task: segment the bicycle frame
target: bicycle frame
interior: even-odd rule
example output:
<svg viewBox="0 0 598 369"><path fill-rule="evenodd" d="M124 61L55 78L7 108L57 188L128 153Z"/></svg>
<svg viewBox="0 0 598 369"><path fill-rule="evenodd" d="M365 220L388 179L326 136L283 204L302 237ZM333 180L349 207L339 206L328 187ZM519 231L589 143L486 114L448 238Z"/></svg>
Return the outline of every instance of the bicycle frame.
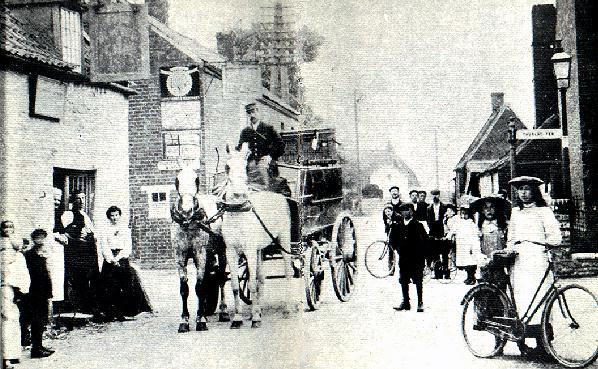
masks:
<svg viewBox="0 0 598 369"><path fill-rule="evenodd" d="M509 339L516 341L525 339L525 329L538 311L559 288L558 279L554 272L554 262L549 257L549 262L543 277L538 286L524 314L520 318L514 295L514 290L509 278L507 281L507 288L509 291L509 295L505 295L507 299L514 317L494 317L510 321L516 324L520 322L524 328L522 337L518 337L514 332L514 325L499 324L492 324L491 328L497 329L502 334ZM571 315L567 302L563 298L563 301L559 300L559 306L564 317L568 317L572 319L572 325L580 326ZM553 280L548 289L544 294L541 299L534 304L541 289L552 271L553 276Z"/></svg>

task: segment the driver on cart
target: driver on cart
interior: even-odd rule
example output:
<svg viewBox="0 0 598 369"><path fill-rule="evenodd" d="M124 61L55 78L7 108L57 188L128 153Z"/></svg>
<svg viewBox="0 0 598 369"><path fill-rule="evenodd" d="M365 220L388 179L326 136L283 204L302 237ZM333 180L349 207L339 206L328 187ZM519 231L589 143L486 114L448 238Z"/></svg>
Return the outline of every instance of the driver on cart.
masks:
<svg viewBox="0 0 598 369"><path fill-rule="evenodd" d="M264 122L260 119L259 108L255 103L250 103L245 106L246 113L249 117L248 126L241 131L239 142L236 148L238 151L244 143L247 143L251 153L248 159L247 166L248 179L251 184L256 185L260 189L268 190L289 195L285 189L289 187L280 182L286 182L278 178L278 171L276 163L277 159L284 154L285 145L283 139L274 127Z"/></svg>

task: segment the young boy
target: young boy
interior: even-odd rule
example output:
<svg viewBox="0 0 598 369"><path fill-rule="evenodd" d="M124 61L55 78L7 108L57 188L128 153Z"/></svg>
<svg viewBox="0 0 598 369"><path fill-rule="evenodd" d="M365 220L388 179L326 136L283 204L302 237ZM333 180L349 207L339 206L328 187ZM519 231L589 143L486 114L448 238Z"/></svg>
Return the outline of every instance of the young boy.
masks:
<svg viewBox="0 0 598 369"><path fill-rule="evenodd" d="M395 310L410 310L409 283L413 282L415 284L418 299L417 312L424 312L423 299L423 284L424 250L427 240L427 235L422 224L414 218L414 206L410 203L400 205L401 220L398 221L398 226L396 230L398 240L395 246L399 257L399 281L402 291L403 301L398 307L394 307Z"/></svg>
<svg viewBox="0 0 598 369"><path fill-rule="evenodd" d="M33 246L25 255L30 276L31 282L29 290L29 294L31 326L31 358L43 358L51 355L54 351L43 347L42 342L42 338L45 326L48 322L48 300L52 298L52 285L48 268L47 259L48 252L44 243L48 233L42 229L36 229L31 234L31 238L33 242Z"/></svg>

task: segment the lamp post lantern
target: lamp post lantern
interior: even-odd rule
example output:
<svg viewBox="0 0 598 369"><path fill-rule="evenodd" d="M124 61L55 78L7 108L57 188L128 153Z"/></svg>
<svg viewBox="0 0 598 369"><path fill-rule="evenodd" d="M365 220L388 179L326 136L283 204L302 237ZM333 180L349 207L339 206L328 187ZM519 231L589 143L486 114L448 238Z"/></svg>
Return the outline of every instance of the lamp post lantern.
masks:
<svg viewBox="0 0 598 369"><path fill-rule="evenodd" d="M560 92L561 112L561 126L562 132L561 147L562 179L562 194L564 198L569 198L571 193L569 175L569 163L567 114L566 97L566 91L570 83L571 57L568 53L564 52L561 46L561 41L557 39L555 46L555 53L551 59L553 63L554 74L556 78L558 87Z"/></svg>

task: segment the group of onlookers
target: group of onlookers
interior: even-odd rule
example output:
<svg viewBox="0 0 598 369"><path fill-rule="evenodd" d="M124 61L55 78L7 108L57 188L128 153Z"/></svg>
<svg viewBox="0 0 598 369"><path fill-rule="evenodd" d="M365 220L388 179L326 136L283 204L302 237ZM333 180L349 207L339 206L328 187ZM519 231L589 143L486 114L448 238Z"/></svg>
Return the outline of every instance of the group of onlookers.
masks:
<svg viewBox="0 0 598 369"><path fill-rule="evenodd" d="M544 198L540 186L544 183L540 178L523 176L512 179L509 183L514 187L516 195L514 205L506 199L506 192L480 198L464 195L458 199L457 207L451 204L443 204L440 200L438 190L431 191L433 198L432 204L425 204L425 192L414 190L410 192L411 203L401 203L398 186L391 187L391 201L384 209L385 230L389 235L389 241L399 256L399 278L404 300L396 310L406 310L410 308L407 284L411 278L418 290L418 311L423 311L421 278L425 259L436 267L435 278L450 278L448 264L450 258L461 269L466 271L467 277L464 282L470 286L481 279L505 288L509 277L514 291L515 302L522 314L530 304L549 264L545 246L558 246L561 242L560 225ZM506 249L512 251L515 256L514 263L507 274L504 265L495 262L495 255ZM522 351L530 351L524 343L519 345ZM411 226L412 218L422 223ZM538 351L543 346L537 344ZM544 292L540 289L539 296Z"/></svg>
<svg viewBox="0 0 598 369"><path fill-rule="evenodd" d="M47 325L52 330L54 308L63 309L68 305L75 311L93 312L95 321L126 320L125 315L128 308L124 305L130 300L131 278L129 260L132 249L130 231L127 224L120 221L122 213L120 208L112 205L106 212L107 221L98 234L93 223L84 210L85 193L78 191L71 195L71 210L61 211L62 190L54 188L55 218L52 236L48 237L48 232L40 227L30 234L31 243L28 239L16 240L14 222L5 219L1 223L0 247L2 279L2 327L3 367L9 367L20 360L23 346L31 346L31 358L39 358L51 355L54 351L42 345L42 337ZM69 294L65 300L65 290Z"/></svg>

